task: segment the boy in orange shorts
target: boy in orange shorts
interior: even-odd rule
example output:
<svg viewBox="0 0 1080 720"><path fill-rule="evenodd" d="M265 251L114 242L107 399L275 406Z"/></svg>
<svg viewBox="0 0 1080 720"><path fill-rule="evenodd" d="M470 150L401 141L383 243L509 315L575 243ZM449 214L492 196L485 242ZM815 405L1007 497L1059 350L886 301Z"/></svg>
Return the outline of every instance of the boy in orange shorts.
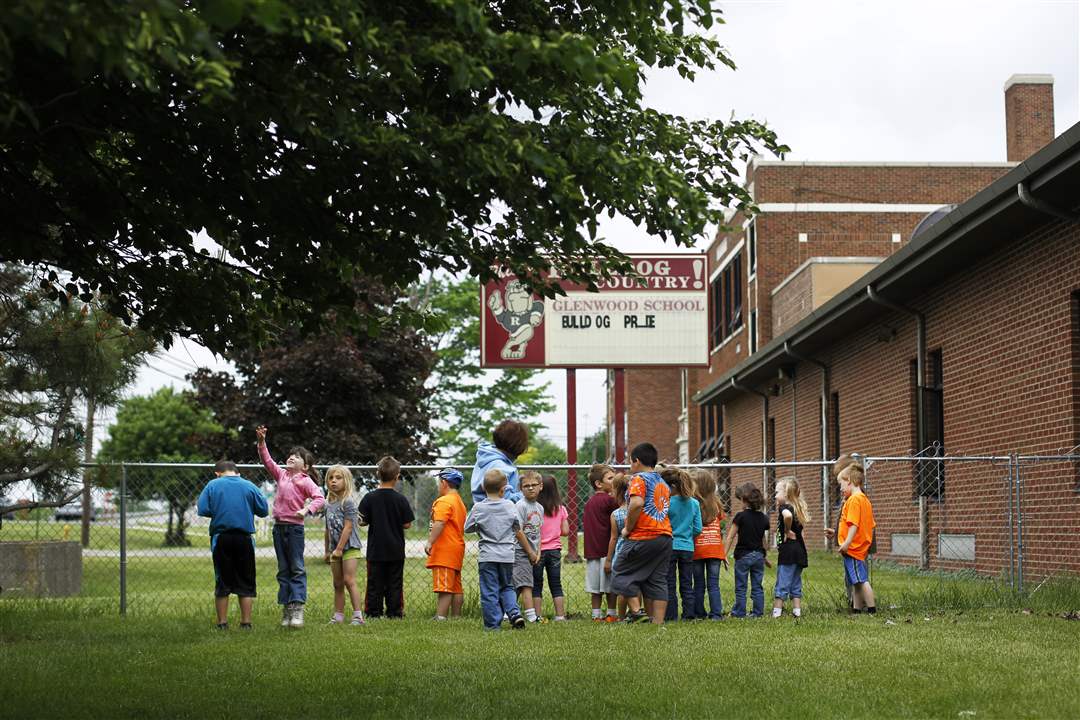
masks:
<svg viewBox="0 0 1080 720"><path fill-rule="evenodd" d="M872 614L876 612L876 603L870 583L866 560L873 537L875 522L870 501L862 489L864 484L864 470L860 463L850 463L838 474L837 481L841 492L845 499L837 530L826 529L826 535L831 538L834 534L839 544L838 548L843 560L846 582L852 586L853 610Z"/></svg>
<svg viewBox="0 0 1080 720"><path fill-rule="evenodd" d="M425 546L425 553L429 556L425 566L432 570L433 589L437 596L436 620L443 621L449 616L460 617L463 603L463 590L461 582L461 571L465 548L463 528L466 516L466 509L458 491L463 479L462 473L452 468L445 468L438 473L439 496L431 506L429 538Z"/></svg>

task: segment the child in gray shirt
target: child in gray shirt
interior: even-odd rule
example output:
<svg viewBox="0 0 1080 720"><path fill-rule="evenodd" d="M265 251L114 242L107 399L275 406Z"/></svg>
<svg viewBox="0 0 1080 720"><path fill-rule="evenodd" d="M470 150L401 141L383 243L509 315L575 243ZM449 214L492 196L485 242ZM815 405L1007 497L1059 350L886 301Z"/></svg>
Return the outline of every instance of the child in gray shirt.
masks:
<svg viewBox="0 0 1080 720"><path fill-rule="evenodd" d="M542 477L538 472L529 470L521 473L519 486L524 497L516 502L516 509L523 531L532 548L536 553L540 552L541 529L544 521L544 508L537 500L542 484ZM513 575L513 584L519 595L519 602L524 611L527 622L537 622L537 614L533 603L534 565L533 559L519 546L515 546L515 553Z"/></svg>
<svg viewBox="0 0 1080 720"><path fill-rule="evenodd" d="M515 546L520 546L534 563L539 557L522 531L522 525L513 503L502 497L507 478L500 470L491 469L484 474L483 483L486 499L474 505L465 521L464 532L479 533L479 579L482 611L485 629L499 630L504 613L515 629L525 628L525 621L518 606L512 580L514 563Z"/></svg>

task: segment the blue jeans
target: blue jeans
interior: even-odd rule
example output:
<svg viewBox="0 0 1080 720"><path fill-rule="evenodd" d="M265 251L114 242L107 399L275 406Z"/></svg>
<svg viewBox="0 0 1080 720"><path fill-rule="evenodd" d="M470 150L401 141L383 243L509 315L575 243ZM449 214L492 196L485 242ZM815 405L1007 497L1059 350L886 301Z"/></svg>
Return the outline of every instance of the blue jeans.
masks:
<svg viewBox="0 0 1080 720"><path fill-rule="evenodd" d="M719 587L719 576L721 561L717 559L703 559L693 561L693 577L694 615L697 619L706 617L704 598L707 589L709 598L708 619L720 619L723 614L723 605Z"/></svg>
<svg viewBox="0 0 1080 720"><path fill-rule="evenodd" d="M783 600L801 598L802 594L801 567L795 564L778 564L776 580L774 587L774 598Z"/></svg>
<svg viewBox="0 0 1080 720"><path fill-rule="evenodd" d="M552 598L564 597L564 592L561 583L561 549L541 550L541 559L539 563L533 566L533 592L534 598L542 597L544 571L546 567L548 585Z"/></svg>
<svg viewBox="0 0 1080 720"><path fill-rule="evenodd" d="M512 621L521 614L516 601L516 595L512 580L513 563L479 562L479 579L481 607L485 629L499 630L504 612Z"/></svg>
<svg viewBox="0 0 1080 720"><path fill-rule="evenodd" d="M304 525L282 524L274 524L272 534L278 567L276 578L279 584L278 603L282 605L293 602L305 603L307 593L304 560Z"/></svg>
<svg viewBox="0 0 1080 720"><path fill-rule="evenodd" d="M762 584L764 572L764 554L759 551L752 551L736 560L734 569L735 591L735 602L731 613L732 617L746 617L746 600L747 578L749 575L753 608L752 617L762 617L764 609L764 593Z"/></svg>
<svg viewBox="0 0 1080 720"><path fill-rule="evenodd" d="M693 551L679 550L672 550L667 573L668 602L665 614L665 621L674 621L678 619L678 604L677 599L681 599L682 605L682 620L694 620L692 579Z"/></svg>

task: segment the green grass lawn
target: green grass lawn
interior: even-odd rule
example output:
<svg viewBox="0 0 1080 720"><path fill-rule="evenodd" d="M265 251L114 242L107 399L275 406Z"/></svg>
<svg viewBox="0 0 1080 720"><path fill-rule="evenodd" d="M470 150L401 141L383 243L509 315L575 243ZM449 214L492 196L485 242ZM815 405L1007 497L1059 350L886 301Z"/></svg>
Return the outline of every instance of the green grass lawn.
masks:
<svg viewBox="0 0 1080 720"><path fill-rule="evenodd" d="M358 715L364 717L517 717L523 713L575 717L976 717L1079 717L1080 695L1075 689L1075 672L1080 663L1080 623L1061 616L1080 609L1080 583L1053 579L1028 596L1019 596L991 580L962 575L926 574L878 563L872 574L881 610L876 617L845 615L841 574L836 557L814 552L805 579L806 618L682 623L664 626L595 625L589 621L582 565L563 563L570 622L529 627L523 632L484 633L479 620L475 561L465 563L466 619L440 624L428 620L434 609L428 574L418 559L407 562L405 621L374 621L364 628L327 627L332 597L328 567L309 558L308 628L291 631L278 628L273 559L259 559L259 589L253 633L212 631L212 567L207 559L134 557L128 565L128 616L118 617L116 560L84 557L84 590L78 598L43 600L0 598L0 717L277 717ZM728 610L733 596L731 574L722 574L721 589ZM772 570L765 582L767 598L772 586Z"/></svg>
<svg viewBox="0 0 1080 720"><path fill-rule="evenodd" d="M372 622L362 628L323 625L320 611L311 614L308 628L288 631L275 626L272 608L264 601L253 633L211 631L206 616L130 616L126 619L47 606L16 605L0 612L0 683L4 717L394 717L520 717L525 706L544 716L609 718L630 717L1078 717L1080 696L1075 689L1080 624L1041 614L1009 610L849 617L832 612L815 613L803 619L679 623L663 626L594 625L584 620L531 627L521 632L484 633L477 618L439 624L423 619Z"/></svg>

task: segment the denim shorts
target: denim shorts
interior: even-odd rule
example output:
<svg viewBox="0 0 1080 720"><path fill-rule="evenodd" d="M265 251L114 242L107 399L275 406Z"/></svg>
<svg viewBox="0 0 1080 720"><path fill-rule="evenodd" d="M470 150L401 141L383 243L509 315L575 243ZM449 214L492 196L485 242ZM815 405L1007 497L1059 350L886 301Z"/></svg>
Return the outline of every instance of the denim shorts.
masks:
<svg viewBox="0 0 1080 720"><path fill-rule="evenodd" d="M801 576L802 568L796 564L778 564L777 569L776 580L774 588L774 598L783 600L801 598L802 596L802 583Z"/></svg>
<svg viewBox="0 0 1080 720"><path fill-rule="evenodd" d="M860 560L847 555L842 555L845 573L845 579L847 583L855 586L869 581L868 569L864 560Z"/></svg>

